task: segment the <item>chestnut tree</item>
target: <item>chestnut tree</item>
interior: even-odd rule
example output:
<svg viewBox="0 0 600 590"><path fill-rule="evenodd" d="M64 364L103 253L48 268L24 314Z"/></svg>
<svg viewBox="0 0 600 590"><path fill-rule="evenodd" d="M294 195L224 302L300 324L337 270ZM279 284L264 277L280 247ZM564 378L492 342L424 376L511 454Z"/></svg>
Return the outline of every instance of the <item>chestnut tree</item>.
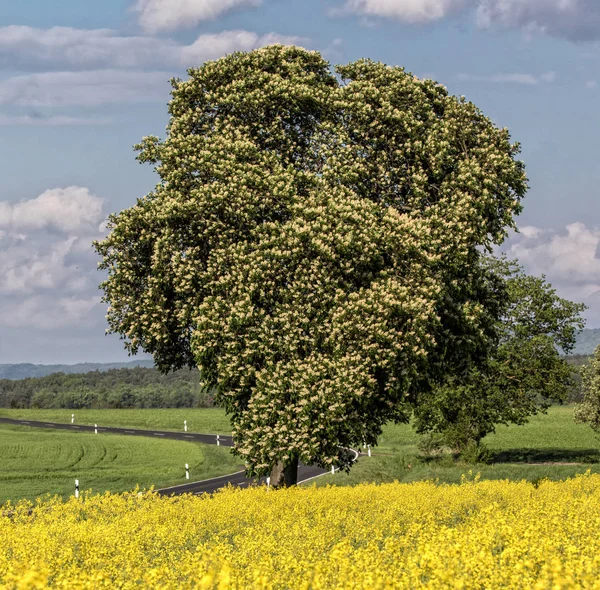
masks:
<svg viewBox="0 0 600 590"><path fill-rule="evenodd" d="M447 375L461 375L485 356L498 335L496 320L506 295L502 285L478 263L482 251L502 242L528 186L523 164L515 158L519 151L506 129L499 129L472 104L431 80L420 80L403 69L364 59L332 70L319 53L292 46L273 45L249 52L238 52L188 71L188 80L174 79L166 138L145 137L137 147L139 161L153 164L160 179L155 189L131 207L109 217L107 238L95 244L109 277L103 282L110 331L121 335L129 352L150 352L162 372L197 365L207 386L216 388L216 399L231 416L235 452L246 462L248 475L270 474L275 485L295 483L298 462L348 468L351 460L343 448L375 442L386 421L407 421L423 392L430 391Z"/></svg>

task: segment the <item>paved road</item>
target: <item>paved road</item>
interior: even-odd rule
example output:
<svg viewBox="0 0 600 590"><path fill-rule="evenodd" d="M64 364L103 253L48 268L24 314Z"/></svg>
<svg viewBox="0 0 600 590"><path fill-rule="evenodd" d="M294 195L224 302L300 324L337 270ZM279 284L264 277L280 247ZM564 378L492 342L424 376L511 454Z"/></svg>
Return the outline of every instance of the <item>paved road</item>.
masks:
<svg viewBox="0 0 600 590"><path fill-rule="evenodd" d="M188 483L158 490L160 495L176 495L186 493L200 494L205 493L211 493L229 484L240 487L246 487L252 485L259 485L265 483L265 478L253 479L245 477L244 471L239 472L219 477L201 481ZM217 435L202 434L187 432L178 432L112 427L97 427L98 433L110 433L134 436L142 436L192 442L198 442L206 444L217 444ZM44 422L28 420L19 420L0 417L0 423L28 426L38 428L60 429L64 430L94 432L95 426L64 423ZM308 466L300 464L298 471L298 483L303 482L327 473L327 471L315 466ZM219 435L219 445L230 447L234 444L231 436Z"/></svg>

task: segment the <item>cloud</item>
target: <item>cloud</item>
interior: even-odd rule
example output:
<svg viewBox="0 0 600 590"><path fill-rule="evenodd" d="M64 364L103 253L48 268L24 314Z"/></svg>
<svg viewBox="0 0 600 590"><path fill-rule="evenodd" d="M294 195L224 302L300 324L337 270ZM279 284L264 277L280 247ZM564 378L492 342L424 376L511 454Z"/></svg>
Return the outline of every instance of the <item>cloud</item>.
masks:
<svg viewBox="0 0 600 590"><path fill-rule="evenodd" d="M5 202L0 202L0 228L8 229L12 232L46 229L54 229L67 234L81 233L83 231L95 231L103 217L102 211L103 199L92 195L88 188L73 186L61 188L47 190L34 199L26 200L12 205Z"/></svg>
<svg viewBox="0 0 600 590"><path fill-rule="evenodd" d="M65 116L51 116L47 117L43 116L24 115L20 116L0 115L0 126L78 126L101 125L112 123L110 119L102 118L85 118Z"/></svg>
<svg viewBox="0 0 600 590"><path fill-rule="evenodd" d="M65 283L70 270L65 263L65 259L71 249L74 238L63 238L52 240L38 238L27 238L20 243L15 241L6 243L0 251L0 294L14 294L19 293L30 294L38 290L45 290L57 288Z"/></svg>
<svg viewBox="0 0 600 590"><path fill-rule="evenodd" d="M391 18L411 24L426 24L450 16L469 6L472 0L348 0L342 7L331 11L331 15L353 13L358 15Z"/></svg>
<svg viewBox="0 0 600 590"><path fill-rule="evenodd" d="M529 33L534 33L563 38L573 41L590 41L600 38L600 2L595 0L481 0L476 13L476 20L479 27L484 29L494 27L521 29Z"/></svg>
<svg viewBox="0 0 600 590"><path fill-rule="evenodd" d="M27 298L16 300L13 305L3 306L0 310L0 325L10 328L32 328L45 331L68 327L90 327L97 323L92 314L95 307L102 307L100 296L96 296L80 298L74 297L63 297L55 298L49 295L35 295Z"/></svg>
<svg viewBox="0 0 600 590"><path fill-rule="evenodd" d="M345 4L329 12L333 15L354 14L374 17L391 18L411 24L426 24L453 16L468 9L474 10L475 22L480 29L498 28L518 29L530 34L540 34L567 39L571 41L588 41L600 39L600 2L596 0L346 0Z"/></svg>
<svg viewBox="0 0 600 590"><path fill-rule="evenodd" d="M225 31L215 34L207 34L199 36L193 43L180 49L179 58L181 64L198 65L207 60L213 60L235 51L248 51L272 44L299 45L309 42L308 38L284 36L274 33L270 33L260 36L255 33L242 30Z"/></svg>
<svg viewBox="0 0 600 590"><path fill-rule="evenodd" d="M72 186L47 190L38 196L18 203L0 202L0 327L29 327L46 330L62 327L80 327L99 323L99 308L106 309L101 303L97 284L102 280L97 271L98 258L92 246L92 240L103 237L98 226L106 216L103 199L93 195L88 188Z"/></svg>
<svg viewBox="0 0 600 590"><path fill-rule="evenodd" d="M594 80L587 80L585 83L585 87L588 89L594 89L598 87L598 82Z"/></svg>
<svg viewBox="0 0 600 590"><path fill-rule="evenodd" d="M274 32L263 35L243 30L230 30L199 35L191 44L185 44L169 39L146 36L124 36L110 29L87 30L64 27L55 27L46 29L12 25L0 28L0 69L25 72L73 71L133 69L148 69L153 70L191 67L200 65L205 60L218 58L234 51L246 51L274 43L296 45L311 42L305 37L279 35Z"/></svg>
<svg viewBox="0 0 600 590"><path fill-rule="evenodd" d="M177 61L180 44L168 39L159 39L147 36L123 36L110 29L79 29L67 27L54 27L45 29L16 25L0 27L0 67L11 70L22 71L44 71L61 69L78 70L113 68L161 67L171 65Z"/></svg>
<svg viewBox="0 0 600 590"><path fill-rule="evenodd" d="M556 288L559 295L573 301L586 303L590 308L587 313L588 320L600 328L600 228L590 228L582 223L572 223L559 231L527 226L520 229L520 233L513 234L501 248L510 259L516 258L529 274L538 276L545 274L549 282Z"/></svg>
<svg viewBox="0 0 600 590"><path fill-rule="evenodd" d="M97 270L98 257L92 246L92 240L104 237L105 231L99 229L99 221L106 219L106 211L99 210L100 200L86 187L69 187L45 191L37 197L14 204L0 201L0 217L2 221L0 229L0 356L3 362L33 362L62 363L128 360L121 341L117 335L105 336L107 305L102 302L98 286L107 274ZM56 218L59 204L63 209L63 220Z"/></svg>
<svg viewBox="0 0 600 590"><path fill-rule="evenodd" d="M246 7L256 7L262 4L262 0L138 0L132 9L139 14L138 18L142 27L146 32L153 33L193 27L203 21L212 20L221 15L236 9Z"/></svg>
<svg viewBox="0 0 600 590"><path fill-rule="evenodd" d="M553 72L549 72L539 75L519 73L498 74L485 76L477 75L473 75L462 73L457 76L458 79L464 81L473 81L499 83L511 83L525 85L536 85L541 82L550 83L554 82L556 78L556 74Z"/></svg>
<svg viewBox="0 0 600 590"><path fill-rule="evenodd" d="M0 82L0 105L17 105L37 107L55 107L78 106L92 107L104 104L119 103L167 101L170 88L168 81L173 76L165 72L142 72L115 70L100 70L88 72L53 72L15 76Z"/></svg>

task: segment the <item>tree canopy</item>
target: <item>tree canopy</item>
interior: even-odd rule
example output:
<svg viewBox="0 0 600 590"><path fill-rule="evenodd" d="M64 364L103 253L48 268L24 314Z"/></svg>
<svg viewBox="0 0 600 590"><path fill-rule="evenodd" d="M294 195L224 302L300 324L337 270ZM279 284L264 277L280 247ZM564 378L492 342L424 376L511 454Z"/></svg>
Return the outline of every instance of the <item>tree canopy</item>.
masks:
<svg viewBox="0 0 600 590"><path fill-rule="evenodd" d="M166 138L145 137L137 147L139 161L153 163L160 179L154 191L137 201L137 205L109 217L107 238L95 245L109 278L102 284L109 307L109 331L121 334L128 350L150 352L162 371L197 365L208 387L216 387L216 400L231 414L235 452L247 462L248 475L274 473L292 483L297 462L348 467L349 460L342 447L375 442L385 421L408 421L417 399L447 375L461 375L486 354L497 335L496 319L506 295L502 283L480 263L481 250L502 242L528 186L522 162L515 159L520 147L463 97L450 96L445 88L430 80L420 80L403 69L364 59L334 69L317 52L277 44L245 53L238 52L188 71L187 81L174 79Z"/></svg>
<svg viewBox="0 0 600 590"><path fill-rule="evenodd" d="M577 423L588 423L596 432L600 432L600 345L598 345L588 363L581 368L581 387L583 395L583 401L576 406L574 413L574 418Z"/></svg>
<svg viewBox="0 0 600 590"><path fill-rule="evenodd" d="M566 401L574 381L572 368L558 351L568 354L574 347L576 334L585 324L580 315L587 306L561 298L545 278L527 275L516 261L510 261L503 257L486 257L480 262L505 282L508 297L497 320L498 340L483 364L472 366L468 374L459 379L451 375L443 386L422 396L415 413L415 425L418 432L442 433L440 443L462 451L472 444L477 446L486 435L494 431L497 424L524 424L530 416L547 409L552 403Z"/></svg>

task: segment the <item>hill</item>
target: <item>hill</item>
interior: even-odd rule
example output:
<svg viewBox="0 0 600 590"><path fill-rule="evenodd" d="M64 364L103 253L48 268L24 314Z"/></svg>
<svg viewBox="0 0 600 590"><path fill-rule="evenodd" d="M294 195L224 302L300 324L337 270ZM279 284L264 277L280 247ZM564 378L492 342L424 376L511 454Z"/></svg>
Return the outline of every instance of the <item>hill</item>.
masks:
<svg viewBox="0 0 600 590"><path fill-rule="evenodd" d="M572 354L577 355L592 355L595 349L600 343L600 328L593 329L584 329L577 337L577 342Z"/></svg>
<svg viewBox="0 0 600 590"><path fill-rule="evenodd" d="M127 362L105 363L83 363L68 365L48 365L27 363L11 364L0 364L0 379L17 380L28 378L43 377L55 373L74 374L95 371L99 371L104 372L113 369L141 367L150 368L154 368L154 363L152 359L147 360L136 360Z"/></svg>

